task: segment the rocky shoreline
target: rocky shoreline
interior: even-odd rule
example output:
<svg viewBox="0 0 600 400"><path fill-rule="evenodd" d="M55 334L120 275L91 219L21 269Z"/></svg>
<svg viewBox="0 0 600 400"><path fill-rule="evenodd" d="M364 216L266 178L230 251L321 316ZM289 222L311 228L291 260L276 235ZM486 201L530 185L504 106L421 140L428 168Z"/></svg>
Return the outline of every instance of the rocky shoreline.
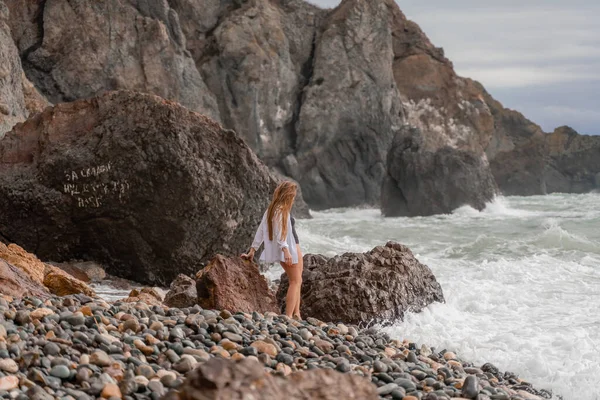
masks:
<svg viewBox="0 0 600 400"><path fill-rule="evenodd" d="M551 393L536 390L511 373L501 373L491 363L478 367L443 349L435 349L390 337L374 324L401 318L405 312L419 310L431 303L444 301L442 289L429 268L418 261L407 247L392 241L364 253L348 253L331 258L309 254L304 256L302 311L307 320L293 320L278 314L282 307L286 281L282 279L277 298L255 263L217 255L193 277L181 274L174 280L166 294L156 288L133 288L127 298L109 302L103 299L87 285L108 282L101 266L94 263L47 264L13 243L0 249L0 398L46 400L47 399L82 400L94 398L117 399L246 399L249 395L262 399L378 399L430 400L456 398L484 400L515 400L551 398Z"/></svg>
<svg viewBox="0 0 600 400"><path fill-rule="evenodd" d="M256 364L263 366L257 379L271 379L264 373L293 377L315 369L312 383L323 375L329 385L342 384L345 374L356 374L360 379L353 378L354 391L360 390L365 399L444 399L453 398L506 400L551 398L551 393L536 390L529 384L511 373L501 373L491 364L477 366L462 360L454 353L394 339L374 328L364 330L357 327L323 322L312 318L300 322L274 313L237 313L203 309L199 306L179 309L133 301L119 301L112 303L80 294L63 297L10 299L0 299L0 397L18 399L90 399L94 398L155 399L194 399L193 393L199 390L208 398L238 398L229 393L235 385L221 383L239 379L238 389L259 390L244 386L244 377L230 373L242 361L247 374L256 373ZM286 381L281 378L265 387L265 391ZM259 391L260 398L272 398L273 394ZM313 398L334 399L324 395Z"/></svg>

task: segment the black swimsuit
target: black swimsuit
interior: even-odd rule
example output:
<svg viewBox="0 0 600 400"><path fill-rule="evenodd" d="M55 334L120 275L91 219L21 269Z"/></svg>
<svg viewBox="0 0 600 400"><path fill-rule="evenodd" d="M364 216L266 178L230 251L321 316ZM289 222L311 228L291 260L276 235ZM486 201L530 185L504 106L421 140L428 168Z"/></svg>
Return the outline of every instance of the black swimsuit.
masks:
<svg viewBox="0 0 600 400"><path fill-rule="evenodd" d="M299 239L297 233L295 229L295 218L293 217L291 217L292 231L295 241L296 244L299 244Z"/></svg>

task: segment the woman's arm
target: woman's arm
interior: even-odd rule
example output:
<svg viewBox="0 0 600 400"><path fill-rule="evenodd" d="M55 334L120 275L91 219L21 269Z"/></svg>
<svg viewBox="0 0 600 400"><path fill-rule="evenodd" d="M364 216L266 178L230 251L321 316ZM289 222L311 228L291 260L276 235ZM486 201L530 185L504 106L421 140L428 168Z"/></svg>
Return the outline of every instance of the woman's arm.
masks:
<svg viewBox="0 0 600 400"><path fill-rule="evenodd" d="M244 254L242 254L241 258L246 259L252 260L254 257L256 250L260 247L264 240L264 225L265 221L264 216L255 234L254 240L248 253Z"/></svg>
<svg viewBox="0 0 600 400"><path fill-rule="evenodd" d="M251 246L251 251L256 251L264 241L264 225L265 221L263 217L260 223L255 235L253 242Z"/></svg>

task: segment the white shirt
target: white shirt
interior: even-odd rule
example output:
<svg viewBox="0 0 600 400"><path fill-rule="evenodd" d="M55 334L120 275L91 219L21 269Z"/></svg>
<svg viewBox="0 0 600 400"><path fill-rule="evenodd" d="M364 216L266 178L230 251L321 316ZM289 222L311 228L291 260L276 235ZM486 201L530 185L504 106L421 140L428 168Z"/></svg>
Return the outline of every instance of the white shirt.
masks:
<svg viewBox="0 0 600 400"><path fill-rule="evenodd" d="M281 219L276 216L273 225L273 241L269 240L267 217L267 211L266 211L258 228L251 248L258 249L264 241L264 249L260 257L260 260L267 263L281 262L285 262L285 259L283 249L287 247L292 257L292 263L294 264L298 263L298 254L292 227L290 216L288 214L287 223L287 235L285 240L281 240Z"/></svg>

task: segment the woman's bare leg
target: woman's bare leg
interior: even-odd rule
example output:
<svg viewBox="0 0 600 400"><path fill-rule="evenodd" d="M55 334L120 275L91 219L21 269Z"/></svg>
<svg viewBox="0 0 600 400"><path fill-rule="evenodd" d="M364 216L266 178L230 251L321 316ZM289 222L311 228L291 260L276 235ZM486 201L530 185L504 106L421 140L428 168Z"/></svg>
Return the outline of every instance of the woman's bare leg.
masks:
<svg viewBox="0 0 600 400"><path fill-rule="evenodd" d="M298 262L297 267L299 278L299 282L297 295L297 299L295 307L293 311L293 315L301 319L300 309L301 297L302 278L303 270L303 256L299 244L297 244Z"/></svg>
<svg viewBox="0 0 600 400"><path fill-rule="evenodd" d="M298 296L300 292L301 282L301 274L302 273L298 274L299 269L297 264L293 264L291 265L281 262L281 265L285 271L288 277L289 281L289 285L286 296L286 309L285 313L288 317L292 318L294 314L294 311L299 300Z"/></svg>

